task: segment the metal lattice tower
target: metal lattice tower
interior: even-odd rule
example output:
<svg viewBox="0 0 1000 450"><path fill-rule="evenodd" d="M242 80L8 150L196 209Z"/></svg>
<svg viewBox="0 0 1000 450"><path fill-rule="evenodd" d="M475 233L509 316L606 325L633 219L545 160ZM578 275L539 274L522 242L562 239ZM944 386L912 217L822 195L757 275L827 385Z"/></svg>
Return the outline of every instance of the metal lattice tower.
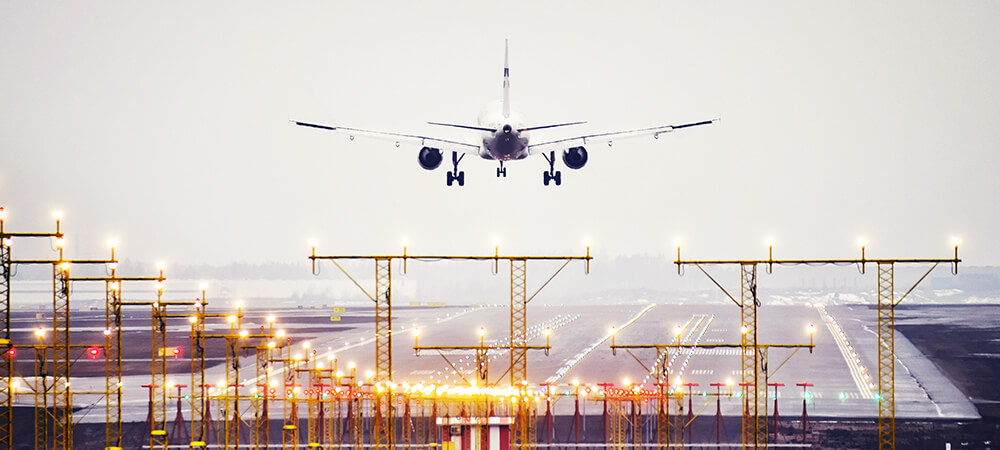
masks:
<svg viewBox="0 0 1000 450"><path fill-rule="evenodd" d="M895 302L894 295L893 263L878 263L878 302L877 306L878 320L877 324L878 350L878 432L879 449L885 449L894 448L895 439L894 406L894 311Z"/></svg>
<svg viewBox="0 0 1000 450"><path fill-rule="evenodd" d="M168 440L166 425L167 392L166 385L166 306L162 302L162 289L157 289L157 301L152 304L151 313L151 370L151 382L150 386L151 404L150 448L155 449L160 448L167 450Z"/></svg>
<svg viewBox="0 0 1000 450"><path fill-rule="evenodd" d="M297 369L295 362L288 359L283 359L285 363L285 373L283 387L284 409L282 433L282 449L293 449L298 448L298 419L297 408L298 410L297 395L295 392Z"/></svg>
<svg viewBox="0 0 1000 450"><path fill-rule="evenodd" d="M70 294L69 281L69 263L53 264L53 280L54 284L52 333L53 337L52 344L53 348L52 357L53 382L52 387L53 449L67 449L72 448L72 401L69 383L70 367L70 317L69 298Z"/></svg>
<svg viewBox="0 0 1000 450"><path fill-rule="evenodd" d="M107 449L118 449L122 447L122 427L121 404L122 371L121 362L121 304L119 295L121 290L121 285L119 281L106 281L105 338L105 370L106 416L105 424L106 444ZM114 277L114 269L112 269L112 277Z"/></svg>
<svg viewBox="0 0 1000 450"><path fill-rule="evenodd" d="M10 334L10 289L11 267L10 247L8 245L8 239L2 230L2 220L0 220L0 316L4 317L3 334L0 338L0 351L3 351L4 357L0 359L0 407L0 449L11 449L13 445L12 438L12 419L13 397L11 390L13 378L13 362L8 352L13 347Z"/></svg>
<svg viewBox="0 0 1000 450"><path fill-rule="evenodd" d="M200 302L196 302L195 313L192 317L190 338L191 342L191 392L190 396L191 418L191 447L205 447L208 439L206 432L206 409L205 358L205 309L204 294Z"/></svg>
<svg viewBox="0 0 1000 450"><path fill-rule="evenodd" d="M391 283L391 258L377 258L375 278L376 328L376 366L375 383L392 381L392 334ZM395 448L395 424L394 405L391 390L387 389L373 397L374 432L371 438L377 449Z"/></svg>
<svg viewBox="0 0 1000 450"><path fill-rule="evenodd" d="M742 335L741 362L741 383L745 383L744 393L749 411L745 410L742 419L742 433L744 447L757 448L762 442L766 447L767 428L766 389L762 389L765 378L757 344L757 284L756 280L757 264L741 264L741 331Z"/></svg>
<svg viewBox="0 0 1000 450"><path fill-rule="evenodd" d="M355 450L363 450L363 425L362 400L356 396L353 387L350 392L351 394L348 406L348 414L351 425L351 431L350 435L351 443L351 448Z"/></svg>
<svg viewBox="0 0 1000 450"><path fill-rule="evenodd" d="M241 343L240 331L242 319L242 314L240 310L236 315L229 316L230 330L228 335L224 338L226 347L225 372L225 386L221 386L224 408L224 448L239 448L239 443L240 418L239 413L239 388L240 384L239 375L240 364L239 362Z"/></svg>
<svg viewBox="0 0 1000 450"><path fill-rule="evenodd" d="M526 320L527 305L526 288L526 259L510 259L510 296L511 300L510 335L509 339L511 344L510 355L511 364L510 375L510 383L515 386L527 379L527 348L526 331L527 327Z"/></svg>
<svg viewBox="0 0 1000 450"><path fill-rule="evenodd" d="M375 381L392 381L392 360L391 287L391 258L377 258L375 262L375 281L376 337L376 361Z"/></svg>
<svg viewBox="0 0 1000 450"><path fill-rule="evenodd" d="M614 450L624 450L626 446L626 436L627 420L625 416L625 412L619 399L607 399L608 408L606 428L608 439L607 448Z"/></svg>
<svg viewBox="0 0 1000 450"><path fill-rule="evenodd" d="M35 392L34 399L34 449L42 449L49 448L49 444L50 429L49 431L48 395L49 386L47 382L47 375L48 347L41 343L35 347L35 379L33 387Z"/></svg>
<svg viewBox="0 0 1000 450"><path fill-rule="evenodd" d="M254 399L255 420L253 430L253 444L254 448L267 448L269 443L269 426L270 372L270 348L265 344L255 348L256 361L255 365L258 394Z"/></svg>
<svg viewBox="0 0 1000 450"><path fill-rule="evenodd" d="M321 373L316 366L316 357L312 359L312 366L308 373L308 388L314 392L307 399L307 409L308 413L307 420L307 444L311 445L315 444L319 445L321 433L320 424L320 401L322 397L322 387Z"/></svg>

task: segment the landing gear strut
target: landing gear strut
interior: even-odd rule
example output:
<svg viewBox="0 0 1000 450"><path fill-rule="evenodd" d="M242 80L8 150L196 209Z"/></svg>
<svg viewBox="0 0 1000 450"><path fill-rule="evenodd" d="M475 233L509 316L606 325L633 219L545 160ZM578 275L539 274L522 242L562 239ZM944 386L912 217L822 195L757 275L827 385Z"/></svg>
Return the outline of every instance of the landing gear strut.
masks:
<svg viewBox="0 0 1000 450"><path fill-rule="evenodd" d="M499 161L500 166L497 170L497 177L506 177L506 168L505 170L503 161Z"/></svg>
<svg viewBox="0 0 1000 450"><path fill-rule="evenodd" d="M456 180L459 186L464 186L464 171L458 171L458 165L462 158L464 158L464 154L460 156L457 152L452 152L453 171L447 172L447 185L451 187Z"/></svg>
<svg viewBox="0 0 1000 450"><path fill-rule="evenodd" d="M556 186L561 185L561 172L556 170L555 169L556 156L554 151L552 151L547 155L542 154L549 163L550 167L549 171L543 172L543 184L547 187L550 183L550 181L554 181Z"/></svg>

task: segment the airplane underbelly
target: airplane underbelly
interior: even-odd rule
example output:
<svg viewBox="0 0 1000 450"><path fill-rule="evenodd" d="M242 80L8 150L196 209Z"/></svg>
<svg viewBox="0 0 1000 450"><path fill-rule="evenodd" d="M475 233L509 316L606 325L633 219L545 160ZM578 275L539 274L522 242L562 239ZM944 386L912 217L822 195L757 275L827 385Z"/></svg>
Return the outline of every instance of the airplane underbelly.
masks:
<svg viewBox="0 0 1000 450"><path fill-rule="evenodd" d="M511 136L500 135L494 138L484 139L484 146L493 158L499 160L515 160L527 158L527 140L515 135Z"/></svg>

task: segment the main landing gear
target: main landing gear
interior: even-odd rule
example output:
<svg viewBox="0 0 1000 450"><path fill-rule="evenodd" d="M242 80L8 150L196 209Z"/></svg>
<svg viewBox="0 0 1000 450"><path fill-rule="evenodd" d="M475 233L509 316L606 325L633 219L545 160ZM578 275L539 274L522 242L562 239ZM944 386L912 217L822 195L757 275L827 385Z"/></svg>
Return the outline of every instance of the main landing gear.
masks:
<svg viewBox="0 0 1000 450"><path fill-rule="evenodd" d="M447 172L447 185L451 187L456 180L459 186L464 186L464 171L458 171L458 165L461 160L464 156L464 154L460 156L457 152L452 152L453 171Z"/></svg>
<svg viewBox="0 0 1000 450"><path fill-rule="evenodd" d="M504 168L504 164L503 161L499 161L500 166L497 170L497 177L506 177L506 168Z"/></svg>
<svg viewBox="0 0 1000 450"><path fill-rule="evenodd" d="M547 155L542 154L549 163L550 167L549 171L543 172L543 184L547 187L550 183L550 181L554 181L556 186L561 185L561 172L556 170L555 169L555 163L556 159L554 150Z"/></svg>

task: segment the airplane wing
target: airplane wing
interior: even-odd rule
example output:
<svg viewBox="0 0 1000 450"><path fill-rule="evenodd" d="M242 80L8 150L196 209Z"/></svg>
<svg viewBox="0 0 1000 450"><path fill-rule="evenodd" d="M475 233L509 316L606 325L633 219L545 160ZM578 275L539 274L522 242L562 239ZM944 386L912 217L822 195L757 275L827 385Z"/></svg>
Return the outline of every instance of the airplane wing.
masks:
<svg viewBox="0 0 1000 450"><path fill-rule="evenodd" d="M565 138L529 145L529 154L535 154L564 149L572 147L606 143L609 147L617 140L640 137L651 136L656 139L663 134L686 128L711 124L720 119L702 121L677 125L668 125L621 131L594 134Z"/></svg>
<svg viewBox="0 0 1000 450"><path fill-rule="evenodd" d="M444 151L452 151L460 153L466 153L475 155L479 154L480 146L472 144L427 136L414 135L354 128L324 125L297 121L290 121L296 125L313 128L341 132L347 134L352 141L356 135L360 135L391 140L395 142L397 148L404 142L410 144L435 148Z"/></svg>

